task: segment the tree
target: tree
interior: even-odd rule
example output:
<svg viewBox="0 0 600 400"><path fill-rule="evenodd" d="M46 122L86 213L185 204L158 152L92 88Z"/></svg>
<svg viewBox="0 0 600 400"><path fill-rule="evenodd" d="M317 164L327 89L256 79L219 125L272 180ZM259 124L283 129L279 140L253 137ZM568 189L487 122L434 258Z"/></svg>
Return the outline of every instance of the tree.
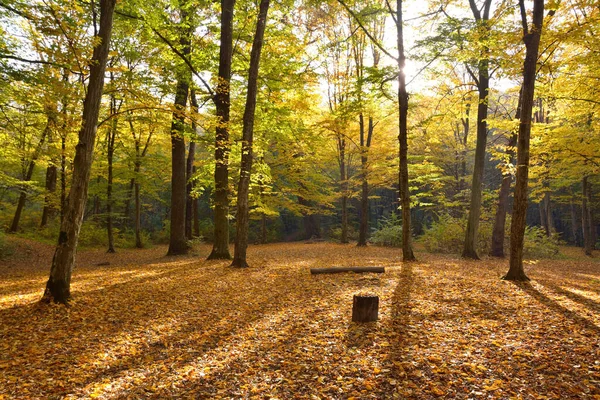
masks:
<svg viewBox="0 0 600 400"><path fill-rule="evenodd" d="M214 209L214 240L213 247L208 259L231 259L229 248L229 223L228 219L229 207L228 172L229 146L230 95L230 86L233 43L233 17L235 0L221 0L221 31L218 82L214 98L217 120L215 142L215 167L214 178L215 186Z"/></svg>
<svg viewBox="0 0 600 400"><path fill-rule="evenodd" d="M462 257L474 259L479 259L477 252L477 234L481 209L481 197L483 176L487 141L487 125L489 86L489 55L490 51L487 44L490 32L489 19L491 0L484 0L481 10L477 7L475 0L469 0L471 10L476 21L477 27L481 32L480 36L481 46L481 53L478 60L478 71L477 76L467 67L470 74L477 84L479 99L478 103L477 124L477 137L473 175L471 190L471 198L463 251L462 252Z"/></svg>
<svg viewBox="0 0 600 400"><path fill-rule="evenodd" d="M242 153L242 158L238 188L236 223L236 237L234 251L234 257L231 266L242 268L248 267L246 256L246 252L248 244L249 209L248 203L250 180L253 158L253 150L252 146L257 93L258 87L258 76L262 46L269 4L269 0L261 0L259 7L256 29L252 46L248 76L248 87L243 120Z"/></svg>
<svg viewBox="0 0 600 400"><path fill-rule="evenodd" d="M402 216L402 248L404 261L412 261L416 260L412 248L410 222L411 217L410 210L410 195L408 169L408 112L409 102L404 71L405 63L406 59L404 49L402 0L397 0L395 21L397 34L398 56L397 60L398 70L398 92L399 114L399 193Z"/></svg>
<svg viewBox="0 0 600 400"><path fill-rule="evenodd" d="M523 40L526 50L523 71L521 110L517 148L516 180L511 227L510 254L510 269L502 279L516 281L525 281L529 280L523 269L523 254L524 236L526 225L527 197L531 124L538 54L544 16L544 0L534 0L532 23L530 30L525 9L524 0L519 0L523 32Z"/></svg>
<svg viewBox="0 0 600 400"><path fill-rule="evenodd" d="M187 103L191 74L187 66L180 65L177 74L177 81L172 124L171 129L171 140L172 144L171 151L172 166L171 181L171 203L170 238L168 255L178 255L187 253L188 247L185 232L186 190L187 183L186 178L185 119L185 110ZM179 43L183 57L188 58L191 53L191 37L194 27L191 22L192 18L189 14L188 4L181 4L180 15L182 23L179 29Z"/></svg>
<svg viewBox="0 0 600 400"><path fill-rule="evenodd" d="M72 181L64 216L61 225L58 241L52 262L50 274L42 300L48 302L66 303L70 297L70 282L75 256L87 195L90 171L93 159L93 152L104 82L104 74L108 56L113 23L113 16L116 0L100 0L100 19L98 35L89 67L90 71L85 99L83 108L82 123L74 160Z"/></svg>

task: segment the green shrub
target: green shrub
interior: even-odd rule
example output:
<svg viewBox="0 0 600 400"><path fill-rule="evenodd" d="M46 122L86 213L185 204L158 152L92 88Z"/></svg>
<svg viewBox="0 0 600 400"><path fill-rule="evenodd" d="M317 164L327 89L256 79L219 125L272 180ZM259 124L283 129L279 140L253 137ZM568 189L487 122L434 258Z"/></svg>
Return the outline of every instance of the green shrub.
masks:
<svg viewBox="0 0 600 400"><path fill-rule="evenodd" d="M329 239L340 242L339 241L341 240L342 232L342 231L341 227L336 227L329 230L328 237ZM358 240L359 235L357 230L352 226L348 224L348 230L347 234L348 240Z"/></svg>
<svg viewBox="0 0 600 400"><path fill-rule="evenodd" d="M376 245L392 247L402 247L402 228L401 219L393 213L390 218L386 218L380 221L378 225L378 229L373 232L370 239L370 242Z"/></svg>
<svg viewBox="0 0 600 400"><path fill-rule="evenodd" d="M438 220L432 223L431 227L425 229L423 234L420 239L428 252L460 254L462 250L465 236L465 232L466 220L457 218L444 214L439 216Z"/></svg>
<svg viewBox="0 0 600 400"><path fill-rule="evenodd" d="M467 223L466 218L458 218L447 215L440 215L438 221L432 223L431 227L426 229L424 234L420 239L427 251L441 253L461 254L463 248L465 236L465 231ZM538 227L527 227L525 232L524 253L524 257L529 258L553 258L559 255L559 244L558 235L547 236L542 228ZM480 255L488 255L491 249L491 243L493 228L493 221L490 219L481 219L478 234L478 248L477 250ZM504 248L505 254L509 254L510 230L510 216L508 216L505 226L505 239Z"/></svg>
<svg viewBox="0 0 600 400"><path fill-rule="evenodd" d="M549 238L543 228L536 226L531 227L526 227L523 252L525 258L555 258L560 255L559 246L559 238L558 234L552 234Z"/></svg>
<svg viewBox="0 0 600 400"><path fill-rule="evenodd" d="M13 254L14 250L10 243L6 240L6 235L2 232L0 230L0 260L1 260Z"/></svg>

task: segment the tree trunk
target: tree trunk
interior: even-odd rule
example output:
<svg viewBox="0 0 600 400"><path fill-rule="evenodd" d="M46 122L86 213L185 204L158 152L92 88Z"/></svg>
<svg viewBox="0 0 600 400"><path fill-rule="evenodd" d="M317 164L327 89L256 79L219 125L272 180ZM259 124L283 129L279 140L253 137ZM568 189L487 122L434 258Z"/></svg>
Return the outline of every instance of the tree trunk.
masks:
<svg viewBox="0 0 600 400"><path fill-rule="evenodd" d="M479 259L477 252L479 222L481 211L482 187L487 141L487 126L489 83L489 50L486 44L482 49L482 53L478 65L478 75L477 79L478 97L477 128L477 135L474 166L471 189L471 196L466 230L464 246L462 253L462 258ZM484 5L484 12L482 16L475 4L474 0L470 0L471 8L477 24L483 28L484 32L482 40L486 40L489 35L489 27L488 23L491 0L485 0Z"/></svg>
<svg viewBox="0 0 600 400"><path fill-rule="evenodd" d="M62 303L66 303L70 297L70 284L79 234L86 202L89 178L91 167L99 113L104 83L104 75L109 48L113 21L113 14L116 0L100 0L100 28L98 34L99 40L94 48L90 68L87 91L83 107L82 125L75 155L72 182L64 215L61 225L58 242L52 262L50 274L42 300L46 302L52 301Z"/></svg>
<svg viewBox="0 0 600 400"><path fill-rule="evenodd" d="M265 213L263 213L261 219L261 244L266 244L267 242L267 218Z"/></svg>
<svg viewBox="0 0 600 400"><path fill-rule="evenodd" d="M592 185L589 181L588 184L587 194L588 202L588 211L589 217L588 215L589 220L592 246L592 250L596 249L596 245L598 238L597 232L597 228L594 219L594 215L592 189Z"/></svg>
<svg viewBox="0 0 600 400"><path fill-rule="evenodd" d="M221 0L221 32L219 65L217 90L214 98L217 120L215 146L215 170L214 177L215 183L214 216L214 239L213 248L207 259L231 259L229 248L229 223L228 219L229 209L228 172L229 142L230 90L231 69L233 45L233 17L235 0Z"/></svg>
<svg viewBox="0 0 600 400"><path fill-rule="evenodd" d="M36 162L42 150L45 140L51 133L52 126L54 123L54 118L49 113L47 123L39 142L32 155L23 178L24 182L28 182L31 181ZM20 219L27 197L27 186L25 185L21 187L20 195L15 213L9 232L14 233L18 231Z"/></svg>
<svg viewBox="0 0 600 400"><path fill-rule="evenodd" d="M256 30L251 51L248 79L248 85L246 103L243 118L242 158L238 188L237 204L236 237L234 249L234 257L231 266L243 268L248 266L246 256L248 241L249 215L249 189L253 157L253 133L255 114L257 91L257 85L260 59L267 16L270 0L261 0L259 8Z"/></svg>
<svg viewBox="0 0 600 400"><path fill-rule="evenodd" d="M398 76L399 124L399 194L402 212L402 239L403 261L410 261L416 260L412 248L411 241L410 216L410 198L407 155L408 151L408 145L407 141L408 131L407 119L408 115L408 94L406 88L406 84L404 71L405 63L405 59L403 33L403 27L402 0L397 0L396 21L398 53L398 67L399 71Z"/></svg>
<svg viewBox="0 0 600 400"><path fill-rule="evenodd" d="M199 201L197 197L194 197L192 201L193 224L193 233L195 237L200 237L200 231L199 210ZM193 173L197 172L196 171L196 167L193 168Z"/></svg>
<svg viewBox="0 0 600 400"><path fill-rule="evenodd" d="M546 228L547 226L546 233L549 238L550 237L554 231L554 227L552 213L552 209L550 197L550 193L546 192L544 195L544 200L543 198L544 206L544 211L545 213L544 217L546 221Z"/></svg>
<svg viewBox="0 0 600 400"><path fill-rule="evenodd" d="M140 188L140 184L136 181L134 186L135 206L135 247L140 249L144 247L141 235L141 209Z"/></svg>
<svg viewBox="0 0 600 400"><path fill-rule="evenodd" d="M55 215L55 210L52 199L56 191L57 177L57 167L55 164L51 164L47 167L46 174L45 187L46 191L46 195L44 199L44 206L41 219L40 227L43 228L47 226L49 218L53 215Z"/></svg>
<svg viewBox="0 0 600 400"><path fill-rule="evenodd" d="M340 188L342 193L341 200L341 234L340 243L348 243L348 194L348 180L346 162L346 141L344 136L339 133L337 138L338 144L339 160L340 176Z"/></svg>
<svg viewBox="0 0 600 400"><path fill-rule="evenodd" d="M508 208L508 203L512 178L512 174L503 174L503 178L499 194L498 208L496 213L492 236L492 242L490 255L496 257L504 258L504 250L505 232L506 216ZM514 149L517 144L518 136L518 130L514 130L507 145L508 162L514 163L515 151ZM520 119L521 115L522 89L520 90L515 115L515 119Z"/></svg>
<svg viewBox="0 0 600 400"><path fill-rule="evenodd" d="M54 195L56 191L57 177L57 172L56 157L52 148L52 156L49 164L46 170L45 189L44 205L41 220L40 227L43 228L47 226L49 218L54 216L56 212L54 201ZM48 143L51 147L54 137L51 130L48 133ZM51 113L56 111L52 110Z"/></svg>
<svg viewBox="0 0 600 400"><path fill-rule="evenodd" d="M496 257L504 258L504 245L506 216L508 204L510 188L512 180L512 176L509 174L504 174L499 193L498 205L496 213L492 236L492 241L490 255Z"/></svg>
<svg viewBox="0 0 600 400"><path fill-rule="evenodd" d="M115 141L117 133L117 118L113 117L107 136L107 166L108 170L107 177L107 226L108 246L107 253L115 253L112 212L112 202L113 180L113 164L115 145ZM110 105L111 115L113 116L117 113L116 106L116 100L113 93L110 97ZM110 76L111 85L115 79L111 71Z"/></svg>
<svg viewBox="0 0 600 400"><path fill-rule="evenodd" d="M546 217L545 204L542 198L538 204L539 216L540 220L540 224L541 230L542 228L548 237L548 230L547 221Z"/></svg>
<svg viewBox="0 0 600 400"><path fill-rule="evenodd" d="M185 233L186 189L186 168L185 127L185 113L190 81L189 71L178 73L176 93L174 102L175 110L173 114L171 130L172 160L170 237L169 249L167 255L180 255L188 253L188 246ZM191 35L193 30L193 26L186 26L179 34L179 43L182 48L183 55L187 57L191 54ZM182 20L187 20L187 10L180 10Z"/></svg>
<svg viewBox="0 0 600 400"><path fill-rule="evenodd" d="M370 148L374 127L373 122L373 118L370 116L368 120L368 129L365 143L364 126L362 115L360 113L360 134L361 156L361 178L362 182L361 187L361 208L359 232L359 238L357 246L366 246L367 242L369 215L369 201L368 197L369 193L368 180L368 153Z"/></svg>
<svg viewBox="0 0 600 400"><path fill-rule="evenodd" d="M186 177L187 181L186 186L186 191L185 234L187 239L190 240L193 238L193 201L192 194L194 187L192 178L194 170L194 166L196 145L195 139L196 131L196 125L194 117L192 120L192 137L190 140L186 165ZM190 98L193 112L198 114L198 105L195 90L191 88L190 93Z"/></svg>
<svg viewBox="0 0 600 400"><path fill-rule="evenodd" d="M588 176L584 176L582 182L582 221L583 233L584 251L587 256L592 256L593 247L594 247L592 231L591 204L591 195L589 187Z"/></svg>
<svg viewBox="0 0 600 400"><path fill-rule="evenodd" d="M530 138L533 101L535 89L536 70L540 39L542 30L544 11L544 0L534 0L533 17L533 28L529 31L525 9L524 0L519 0L523 25L524 41L526 48L526 52L524 64L522 90L523 94L518 138L517 153L516 179L511 229L510 252L510 269L502 279L518 281L530 280L525 274L523 266L523 252L524 236L526 225L528 178Z"/></svg>
<svg viewBox="0 0 600 400"><path fill-rule="evenodd" d="M580 231L581 229L580 224L580 220L578 217L574 195L570 202L571 221L571 225L573 242L575 246L579 246L581 244Z"/></svg>

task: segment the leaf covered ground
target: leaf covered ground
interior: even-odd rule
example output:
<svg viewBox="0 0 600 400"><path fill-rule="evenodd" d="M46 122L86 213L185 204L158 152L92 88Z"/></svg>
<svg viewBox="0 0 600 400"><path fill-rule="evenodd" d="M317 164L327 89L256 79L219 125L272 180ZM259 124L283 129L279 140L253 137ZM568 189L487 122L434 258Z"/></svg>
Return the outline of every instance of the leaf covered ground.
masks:
<svg viewBox="0 0 600 400"><path fill-rule="evenodd" d="M165 257L166 247L145 250L122 250L115 255L99 250L80 251L72 285L73 300L70 307L38 304L50 265L51 249L32 242L20 241L14 256L0 262L0 398L179 398L202 399L227 398L273 399L512 398L600 398L600 262L578 256L579 250L566 251L570 259L530 262L525 270L533 280L531 284L515 284L499 280L508 267L506 261L491 260L472 262L450 257L418 253L418 263L402 264L400 250L376 247L358 248L351 245L294 243L256 246L249 248L250 270L229 269L224 261L204 261L211 248L201 245L189 256ZM380 295L380 321L359 325L351 322L352 295L363 291ZM383 265L386 274L342 274L310 276L309 267Z"/></svg>

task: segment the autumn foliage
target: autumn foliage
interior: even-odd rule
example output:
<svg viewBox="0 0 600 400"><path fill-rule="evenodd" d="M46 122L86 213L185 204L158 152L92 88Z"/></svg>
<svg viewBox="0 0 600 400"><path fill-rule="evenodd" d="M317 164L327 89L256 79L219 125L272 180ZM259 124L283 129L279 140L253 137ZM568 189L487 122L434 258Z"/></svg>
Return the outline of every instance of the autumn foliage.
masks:
<svg viewBox="0 0 600 400"><path fill-rule="evenodd" d="M418 263L403 263L398 249L319 243L274 244L250 247L248 256L253 268L242 270L227 267L229 261L203 261L211 248L202 244L186 256L164 257L166 247L107 254L102 250L81 250L72 285L73 299L69 307L39 303L52 248L33 242L18 239L14 253L0 264L0 398L256 398L300 399L479 398L600 398L600 263L565 248L566 259L529 261L524 268L534 283L516 284L500 280L506 263L492 259L476 262L418 252ZM366 291L380 296L379 322L364 324L351 323L352 296ZM310 276L309 268L341 265L386 266L385 274L343 274Z"/></svg>

